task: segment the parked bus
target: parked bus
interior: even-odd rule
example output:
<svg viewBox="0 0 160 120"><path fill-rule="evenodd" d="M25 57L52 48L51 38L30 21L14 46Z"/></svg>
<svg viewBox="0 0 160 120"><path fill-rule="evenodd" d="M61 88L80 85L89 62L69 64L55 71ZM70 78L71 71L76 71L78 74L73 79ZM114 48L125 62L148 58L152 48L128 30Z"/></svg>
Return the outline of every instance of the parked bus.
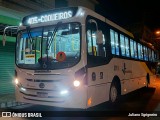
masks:
<svg viewBox="0 0 160 120"><path fill-rule="evenodd" d="M136 41L133 35L129 32L113 22L89 9L82 7L69 7L67 8L55 9L30 15L23 18L22 24L18 29L16 44L16 60L15 58L16 66L15 74L16 94L16 101L22 102L68 108L80 108L85 109L102 103L108 101L112 103L116 102L119 96L123 95L143 87L148 86L149 80L146 79L151 77L152 73L149 65L154 64L156 59L158 59L157 52L153 49L148 47L140 42Z"/></svg>

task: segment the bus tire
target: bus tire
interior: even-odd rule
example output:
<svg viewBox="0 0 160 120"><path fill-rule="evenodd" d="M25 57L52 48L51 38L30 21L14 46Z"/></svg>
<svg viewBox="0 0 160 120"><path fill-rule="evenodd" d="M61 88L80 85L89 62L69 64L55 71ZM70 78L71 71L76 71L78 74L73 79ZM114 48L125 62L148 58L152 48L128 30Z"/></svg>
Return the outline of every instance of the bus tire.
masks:
<svg viewBox="0 0 160 120"><path fill-rule="evenodd" d="M110 103L116 103L119 96L118 85L116 82L112 82L110 89L109 99Z"/></svg>

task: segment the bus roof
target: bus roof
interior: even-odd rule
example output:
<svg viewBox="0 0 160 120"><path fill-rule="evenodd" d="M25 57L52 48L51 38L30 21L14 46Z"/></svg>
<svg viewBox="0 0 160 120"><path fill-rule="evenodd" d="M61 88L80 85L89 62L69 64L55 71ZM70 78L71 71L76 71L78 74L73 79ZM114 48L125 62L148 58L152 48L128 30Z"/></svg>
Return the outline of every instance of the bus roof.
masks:
<svg viewBox="0 0 160 120"><path fill-rule="evenodd" d="M130 32L120 26L113 22L101 15L87 8L83 7L80 6L80 8L86 9L84 10L88 12L87 14L92 15L92 16L97 18L98 19L103 20L101 21L105 22L113 27L126 34L133 38L134 38L134 35Z"/></svg>
<svg viewBox="0 0 160 120"><path fill-rule="evenodd" d="M58 20L62 20L67 19L73 17L79 12L84 11L86 15L90 15L108 24L122 32L128 35L133 38L134 38L133 34L130 32L121 27L115 23L111 21L99 14L95 12L94 11L84 7L80 6L76 7L73 7L59 8L46 11L35 13L24 17L22 21L22 23L25 27L26 26L33 24L36 24L53 21Z"/></svg>

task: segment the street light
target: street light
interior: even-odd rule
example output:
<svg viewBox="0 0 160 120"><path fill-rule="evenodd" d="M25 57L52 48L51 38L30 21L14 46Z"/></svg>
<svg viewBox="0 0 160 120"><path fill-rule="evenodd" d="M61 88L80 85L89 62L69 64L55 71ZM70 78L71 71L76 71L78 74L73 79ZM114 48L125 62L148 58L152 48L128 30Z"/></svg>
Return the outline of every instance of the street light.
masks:
<svg viewBox="0 0 160 120"><path fill-rule="evenodd" d="M158 30L154 33L157 35L160 35L160 30Z"/></svg>
<svg viewBox="0 0 160 120"><path fill-rule="evenodd" d="M157 30L155 33L155 38L153 39L159 39L160 41L160 30Z"/></svg>
<svg viewBox="0 0 160 120"><path fill-rule="evenodd" d="M156 34L160 34L160 31L156 31Z"/></svg>

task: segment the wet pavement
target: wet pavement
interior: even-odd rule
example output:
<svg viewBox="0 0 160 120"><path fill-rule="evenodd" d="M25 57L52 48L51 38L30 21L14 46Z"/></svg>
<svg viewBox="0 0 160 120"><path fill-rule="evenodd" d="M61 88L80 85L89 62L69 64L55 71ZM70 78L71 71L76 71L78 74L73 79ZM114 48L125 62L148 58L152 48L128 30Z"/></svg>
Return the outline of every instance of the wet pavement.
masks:
<svg viewBox="0 0 160 120"><path fill-rule="evenodd" d="M44 115L49 114L48 116L52 116L47 118L48 119L59 120L63 119L64 120L70 120L68 119L75 120L88 120L96 119L101 120L99 119L106 120L159 120L160 118L160 77L157 76L152 79L150 83L149 88L144 88L140 89L128 94L121 97L118 103L114 105L110 105L109 102L106 102L97 106L90 108L86 110L80 110L66 109L48 106L36 105L29 104L27 105L22 105L13 107L9 107L5 109L5 111L10 110L14 111L18 110L21 112L25 111L34 112L41 112L43 116ZM31 118L3 118L2 120L4 119L9 120L13 119L14 120L20 120L20 119L24 120L33 119ZM76 113L77 115L77 111L81 113L76 117L74 114L72 117L72 114ZM149 114L153 114L152 115L156 114L157 116L158 117L152 116L149 117ZM60 117L53 116L57 113L58 114L62 114L58 116ZM66 116L67 111L70 111L68 116L67 114ZM47 119L44 117L45 118L37 118L40 119L45 119L43 120ZM138 117L134 116L136 115L141 115ZM86 117L85 115L90 115ZM63 111L61 112L57 112L58 111ZM82 114L85 113L87 114Z"/></svg>

